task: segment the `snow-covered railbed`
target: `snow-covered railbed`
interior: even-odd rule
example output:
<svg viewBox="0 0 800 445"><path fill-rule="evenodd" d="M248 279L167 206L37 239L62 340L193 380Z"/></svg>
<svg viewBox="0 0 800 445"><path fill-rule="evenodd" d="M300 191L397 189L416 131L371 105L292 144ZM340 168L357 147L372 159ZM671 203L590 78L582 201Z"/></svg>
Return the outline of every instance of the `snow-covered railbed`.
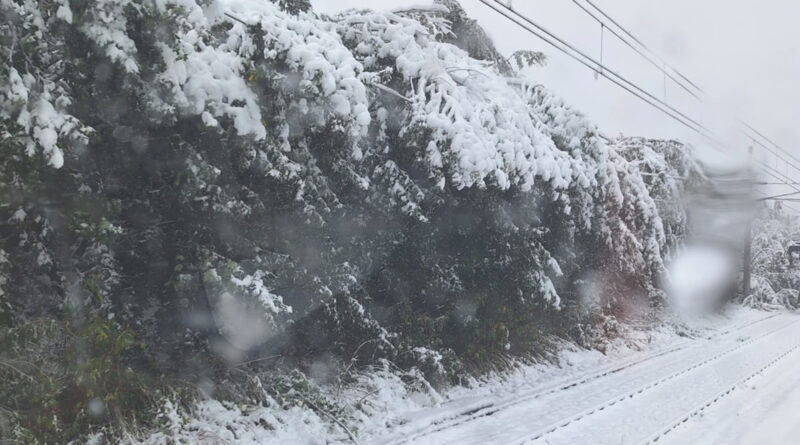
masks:
<svg viewBox="0 0 800 445"><path fill-rule="evenodd" d="M369 443L539 443L543 444L604 443L637 443L650 438L704 403L775 360L800 343L800 316L783 313L733 323L711 335L693 340L677 340L658 349L579 376L573 376L573 380L555 380L549 385L498 400L486 399L469 404L461 404L462 411L451 410L448 417L442 417L442 410L429 416L419 412L413 424L424 426L415 428L410 425L398 428L394 433Z"/></svg>
<svg viewBox="0 0 800 445"><path fill-rule="evenodd" d="M691 413L690 417L675 428L661 437L658 444L683 444L706 445L722 444L733 445L780 445L797 443L800 436L800 353L796 350L751 378L734 386L731 392L710 405Z"/></svg>
<svg viewBox="0 0 800 445"><path fill-rule="evenodd" d="M556 430L529 443L557 445L562 444L589 443L627 444L646 443L659 438L659 434L674 421L697 409L698 405L708 403L735 384L800 344L800 315L783 314L765 323L757 325L746 334L721 339L704 346L698 344L698 349L707 349L709 357L687 367L674 376L665 376L663 381L629 395L617 403L609 404L602 410ZM732 348L729 353L714 354L721 344L729 346L731 341L742 341L742 346ZM745 339L753 334L758 337Z"/></svg>

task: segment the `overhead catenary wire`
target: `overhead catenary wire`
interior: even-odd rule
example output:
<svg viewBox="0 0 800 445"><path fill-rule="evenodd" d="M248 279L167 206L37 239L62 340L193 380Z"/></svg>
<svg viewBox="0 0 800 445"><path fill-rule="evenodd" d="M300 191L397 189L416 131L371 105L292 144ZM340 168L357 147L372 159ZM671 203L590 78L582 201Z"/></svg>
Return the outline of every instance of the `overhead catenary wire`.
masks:
<svg viewBox="0 0 800 445"><path fill-rule="evenodd" d="M483 4L497 12L527 31L620 87L652 106L668 115L680 123L708 139L717 148L724 146L719 140L715 138L705 126L658 98L628 79L593 58L584 52L565 41L536 22L520 13L510 6L502 3L498 0L480 0Z"/></svg>
<svg viewBox="0 0 800 445"><path fill-rule="evenodd" d="M757 189L756 192L760 194L763 197L757 200L760 201L766 201L770 200L780 204L785 207L800 213L800 209L798 209L788 204L785 199L781 198L773 199L766 193Z"/></svg>
<svg viewBox="0 0 800 445"><path fill-rule="evenodd" d="M618 86L704 137L711 143L713 147L721 151L724 144L716 138L706 127L645 90L615 71L610 69L582 51L574 47L545 28L517 11L511 7L496 0L479 0L485 5L535 36Z"/></svg>
<svg viewBox="0 0 800 445"><path fill-rule="evenodd" d="M578 7L600 24L602 28L607 30L655 67L684 90L698 100L703 100L697 92L704 93L696 87L697 91L685 86L682 82L664 69L669 66L666 62L661 59L657 55L650 53L660 60L655 60L639 48L632 44L618 33L613 27L609 27L604 21L600 19L577 0L572 0ZM624 29L613 20L607 17L613 24L624 31Z"/></svg>
<svg viewBox="0 0 800 445"><path fill-rule="evenodd" d="M762 191L758 190L754 190L758 193L761 194L763 198L759 199L759 201L769 200L780 201L783 206L800 214L800 209L798 209L785 203L782 197L794 194L800 194L800 188L796 187L796 182L788 182L783 178L789 178L774 169L771 166L764 164L766 174L780 181L780 185L787 185L796 191L786 195L781 195L781 197L771 197ZM781 178L781 176L785 177Z"/></svg>
<svg viewBox="0 0 800 445"><path fill-rule="evenodd" d="M800 158L798 158L791 153L787 150L779 145L763 134L745 122L739 119L739 123L747 128L758 136L766 141L776 148L783 152L794 160L800 163ZM756 141L751 135L751 139L763 146L764 145L758 142L760 141Z"/></svg>
<svg viewBox="0 0 800 445"><path fill-rule="evenodd" d="M790 166L797 171L800 172L800 166L799 166L793 162L791 162L776 152L771 148L767 146L760 141L754 139L754 138L750 137L751 141L765 150L770 153L778 159L781 159L788 166Z"/></svg>
<svg viewBox="0 0 800 445"><path fill-rule="evenodd" d="M780 181L785 181L781 184L785 185L798 192L800 192L800 189L790 178L775 170L770 166L764 164L766 174ZM800 214L800 210L794 208L789 206L786 207L793 209ZM783 178L780 177L783 176Z"/></svg>
<svg viewBox="0 0 800 445"><path fill-rule="evenodd" d="M761 201L771 200L781 204L782 206L792 210L796 212L800 213L800 209L797 208L787 203L785 199L771 199L765 194L767 193L759 192L759 193L766 198L764 198L758 199ZM795 201L791 201L789 202L793 202Z"/></svg>
<svg viewBox="0 0 800 445"><path fill-rule="evenodd" d="M776 143L766 136L754 128L750 126L747 123L743 122L741 122L745 125L752 131L763 139L765 140L777 148L779 148L783 150L785 150ZM792 157L799 162L800 162L800 160L790 153L786 153Z"/></svg>
<svg viewBox="0 0 800 445"><path fill-rule="evenodd" d="M499 0L479 0L485 5L548 44L640 99L710 141L713 148L722 151L721 147L725 147L705 126L648 92L644 89L567 42L537 23L517 11L510 6L499 2ZM790 162L767 147L761 142L750 136L753 142L763 147L799 171L800 167ZM768 171L767 173L795 189L800 190L791 184L795 181L782 173L778 176ZM779 173L764 162L759 163L766 168ZM696 87L687 77L685 80ZM620 25L608 17L616 26ZM788 182L780 176L789 179ZM664 67L669 65L664 62ZM698 86L698 91L702 91Z"/></svg>
<svg viewBox="0 0 800 445"><path fill-rule="evenodd" d="M768 200L775 200L781 198L786 198L784 197L800 194L800 191L794 191L796 192L792 192L775 195L769 196L767 196L761 199ZM796 199L798 198L793 198Z"/></svg>
<svg viewBox="0 0 800 445"><path fill-rule="evenodd" d="M483 4L497 12L527 31L620 87L694 131L715 141L717 145L722 144L715 140L708 129L698 122L645 90L623 76L610 69L582 51L576 48L535 22L507 6L495 0L480 0Z"/></svg>
<svg viewBox="0 0 800 445"><path fill-rule="evenodd" d="M793 189L800 191L796 184L797 184L794 180L783 173L770 166L762 161L758 161L759 165L760 165L764 168L764 172L768 175L781 182L782 180L781 185L785 185Z"/></svg>
<svg viewBox="0 0 800 445"><path fill-rule="evenodd" d="M690 79L668 63L639 39L631 32L598 6L590 0L583 0L618 28L648 53L663 63L664 67L668 68L693 87L700 93L704 95L706 94L704 90ZM749 124L740 119L737 119L738 123L783 152L797 162L800 162L800 159L784 148L779 145ZM577 0L572 1L596 20L602 22L595 15L590 13L583 5L579 4ZM636 48L627 40L614 33L621 41L639 53L641 52ZM685 90L685 86L671 76L668 76ZM699 98L696 94L691 94L696 98Z"/></svg>
<svg viewBox="0 0 800 445"><path fill-rule="evenodd" d="M578 7L603 27L608 29L613 35L659 70L677 85L696 99L702 102L705 91L697 84L667 62L641 40L591 0L582 0L614 26L609 26L606 22L591 11L578 0L572 0ZM780 160L784 161L787 165L800 172L800 159L746 122L739 118L735 118L738 124L753 134L749 134L746 130L742 132L745 136ZM783 156L777 153L758 138L762 139L794 161L790 161ZM635 45L613 28L615 27L638 45ZM669 72L667 68L681 78L679 80ZM663 64L660 66L654 59ZM685 85L682 81L687 82L689 86Z"/></svg>
<svg viewBox="0 0 800 445"><path fill-rule="evenodd" d="M590 0L585 0L587 4L588 4L619 29L636 43L660 62L663 66L668 68L675 73L675 74L688 83L698 92L705 95L705 91L699 86L678 70L669 64L662 58L628 30ZM630 47L634 47L624 39L620 39Z"/></svg>

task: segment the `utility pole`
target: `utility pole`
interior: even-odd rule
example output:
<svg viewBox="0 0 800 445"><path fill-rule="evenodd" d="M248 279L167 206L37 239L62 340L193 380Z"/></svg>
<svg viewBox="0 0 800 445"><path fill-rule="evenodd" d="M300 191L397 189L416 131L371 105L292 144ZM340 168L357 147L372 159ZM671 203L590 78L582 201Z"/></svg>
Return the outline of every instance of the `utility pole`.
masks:
<svg viewBox="0 0 800 445"><path fill-rule="evenodd" d="M743 285L742 283L743 299L750 295L751 285L751 261L752 227L752 220L748 217L745 230L745 236L744 255L743 260L744 264L743 271Z"/></svg>
<svg viewBox="0 0 800 445"><path fill-rule="evenodd" d="M743 293L742 298L746 298L750 295L751 287L751 257L752 235L752 215L746 215L746 221L743 258L743 276L742 291ZM750 159L752 162L752 146L750 146L748 150ZM753 176L748 163L748 172L749 180Z"/></svg>

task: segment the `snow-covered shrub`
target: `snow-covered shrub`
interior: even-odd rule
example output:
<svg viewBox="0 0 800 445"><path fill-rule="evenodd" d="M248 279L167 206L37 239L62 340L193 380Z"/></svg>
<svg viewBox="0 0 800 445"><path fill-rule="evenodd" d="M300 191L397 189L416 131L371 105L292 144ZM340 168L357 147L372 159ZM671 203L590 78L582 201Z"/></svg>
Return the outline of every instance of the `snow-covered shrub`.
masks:
<svg viewBox="0 0 800 445"><path fill-rule="evenodd" d="M549 334L569 335L571 328L605 312L616 317L658 301L665 259L685 234L685 215L672 207L697 170L680 144L629 139L607 142L592 123L545 88L519 76L454 0L393 12L347 11L334 16L316 16L305 1L187 0L73 2L0 0L0 11L13 26L0 26L0 46L9 63L0 67L0 247L0 304L8 308L8 326L18 326L55 315L70 326L84 327L88 319L103 318L147 347L127 349L123 359L134 372L176 375L193 381L227 374L226 369L261 357L282 356L282 365L310 370L325 358L354 368L388 360L427 382L455 381L461 371L500 367L508 356L540 352ZM592 276L597 283L589 306L580 285ZM65 301L75 311L61 314Z"/></svg>
<svg viewBox="0 0 800 445"><path fill-rule="evenodd" d="M581 346L599 351L605 353L608 349L612 341L620 337L624 334L625 328L614 316L596 312L588 318L586 323L580 323L576 325L574 337Z"/></svg>
<svg viewBox="0 0 800 445"><path fill-rule="evenodd" d="M800 289L800 263L796 260L790 262L786 248L797 243L800 238L800 233L797 229L796 218L783 212L779 205L774 208L763 207L754 222L752 230L752 264L751 293L743 298L742 303L748 306L762 308L776 307L797 308Z"/></svg>
<svg viewBox="0 0 800 445"><path fill-rule="evenodd" d="M295 406L281 409L273 399L265 406L246 406L212 399L197 402L188 408L180 406L166 399L159 413L160 431L143 437L128 436L124 443L134 444L193 443L280 443L303 442L313 443L316 439L329 435L328 427L329 419L307 407Z"/></svg>
<svg viewBox="0 0 800 445"><path fill-rule="evenodd" d="M751 277L751 291L749 295L743 299L742 303L747 306L758 308L762 308L775 303L776 299L776 293L771 284L766 278L756 275Z"/></svg>
<svg viewBox="0 0 800 445"><path fill-rule="evenodd" d="M6 51L8 63L0 64L0 141L4 146L13 145L29 156L42 155L48 164L56 168L63 166L65 146L78 146L86 143L90 129L68 111L73 104L72 89L64 74L67 67L64 59L66 50L60 37L51 32L51 28L64 26L64 22L72 22L68 5L57 2L18 2L10 0L3 0L0 4L0 13L4 18L4 25L0 32L0 43Z"/></svg>
<svg viewBox="0 0 800 445"><path fill-rule="evenodd" d="M797 309L800 305L800 291L793 289L784 288L777 292L773 300L773 304L776 304L782 307L792 309Z"/></svg>
<svg viewBox="0 0 800 445"><path fill-rule="evenodd" d="M627 161L637 166L648 191L656 206L664 229L665 241L664 245L665 257L669 258L675 254L675 250L682 244L689 226L685 202L692 189L707 180L701 167L691 155L686 146L676 141L667 141L638 138L620 138L612 142L614 147Z"/></svg>

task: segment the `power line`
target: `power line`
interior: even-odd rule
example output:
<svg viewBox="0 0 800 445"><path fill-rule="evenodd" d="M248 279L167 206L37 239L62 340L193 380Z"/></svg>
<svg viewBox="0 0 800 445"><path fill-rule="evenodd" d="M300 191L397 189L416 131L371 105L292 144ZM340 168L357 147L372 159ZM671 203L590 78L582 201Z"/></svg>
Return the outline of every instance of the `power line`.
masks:
<svg viewBox="0 0 800 445"><path fill-rule="evenodd" d="M765 173L782 182L781 184L791 187L796 189L795 185L798 184L794 180L776 169L768 164L760 160L756 162L764 168Z"/></svg>
<svg viewBox="0 0 800 445"><path fill-rule="evenodd" d="M760 141L754 139L754 138L750 137L752 141L763 148L767 151L772 154L779 159L783 160L787 165L791 167L800 172L800 167L794 163L788 160L780 155Z"/></svg>
<svg viewBox="0 0 800 445"><path fill-rule="evenodd" d="M797 200L797 198L790 199L786 199L785 197L800 194L800 191L797 191L793 192L785 193L771 196L767 196L761 199L766 200L776 200L779 198L785 198L782 200Z"/></svg>
<svg viewBox="0 0 800 445"><path fill-rule="evenodd" d="M542 26L510 7L501 3L497 0L479 0L485 5L516 24L522 28L618 86L709 140L714 148L722 152L723 144L706 128L701 124L668 104L664 101L657 98L633 82L617 73L562 39ZM800 189L793 184L794 180L774 169L766 163L759 161L769 175L798 191ZM763 146L762 142L751 139L756 143ZM606 74L610 73L613 77Z"/></svg>
<svg viewBox="0 0 800 445"><path fill-rule="evenodd" d="M795 212L800 213L800 209L798 209L786 203L786 201L782 199L775 199L776 203L779 201L782 206L795 211ZM762 196L767 196L765 193L761 192ZM768 196L767 198L763 198L762 200L767 200Z"/></svg>
<svg viewBox="0 0 800 445"><path fill-rule="evenodd" d="M585 1L613 24L637 43L654 57L658 59L663 65L667 67L702 94L705 94L705 91L678 70L669 64L634 35L596 5L590 0L585 0ZM627 42L626 42L627 46L633 46ZM621 40L625 41L624 39L620 38Z"/></svg>
<svg viewBox="0 0 800 445"><path fill-rule="evenodd" d="M639 48L638 48L589 10L577 0L571 0L582 10L609 31L621 41L650 63L684 90L700 101L704 100L680 81L666 71L667 67L674 72L682 79L697 90L700 94L705 95L705 91L690 79L668 63L610 15L590 0L583 0L593 8L653 57L664 65L660 66ZM799 164L800 159L784 148L779 145L749 124L741 119L736 118L737 123L757 136L764 140ZM741 131L755 143L763 148L776 157L800 172L800 166L782 156L747 132Z"/></svg>
<svg viewBox="0 0 800 445"><path fill-rule="evenodd" d="M783 181L783 185L785 185L797 191L800 191L800 188L797 187L792 179L768 165L766 163L760 162L760 163L765 169L765 173L780 181Z"/></svg>
<svg viewBox="0 0 800 445"><path fill-rule="evenodd" d="M634 83L563 40L542 26L507 6L495 0L479 0L484 4L524 29L618 86L671 117L680 123L720 145L721 143L712 137L709 130L695 120L645 90ZM523 21L530 25L525 25L518 20ZM515 19L512 14L520 19Z"/></svg>
<svg viewBox="0 0 800 445"><path fill-rule="evenodd" d="M698 100L702 102L702 98L694 91L690 88L686 87L680 80L675 78L672 74L667 72L664 68L668 64L650 51L640 43L643 47L660 61L655 61L641 50L627 40L611 27L606 24L577 0L572 0L575 4L596 21L605 29L606 29L642 57L655 67L684 90ZM602 11L595 7L602 14L625 33L628 32L609 17L605 15ZM695 86L697 90L703 93L700 89ZM602 42L601 44L601 52L602 50ZM694 85L689 81L690 84Z"/></svg>
<svg viewBox="0 0 800 445"><path fill-rule="evenodd" d="M782 151L797 162L800 162L800 159L796 157L787 150L782 147L773 141L751 126L745 122L739 119L739 123L743 125L751 131L760 137L765 140L778 149Z"/></svg>
<svg viewBox="0 0 800 445"><path fill-rule="evenodd" d="M492 5L488 0L480 0L484 4L524 29L590 69L606 78L635 96L711 141L714 148L720 149L723 144L713 136L709 130L702 125L641 88L637 85L576 48L535 22L509 7L494 0ZM768 174L798 190L791 184L792 180L763 162L759 162L766 170ZM760 142L751 137L752 140L800 171L798 167L790 163ZM505 12L507 11L542 32L540 33ZM605 74L607 71L618 79L613 78ZM770 170L779 173L780 177L773 174ZM500 5L504 10L500 9L495 5ZM541 34L546 34L548 38Z"/></svg>
<svg viewBox="0 0 800 445"><path fill-rule="evenodd" d="M715 148L721 151L724 144L713 136L711 132L700 123L676 109L664 101L654 96L639 86L568 43L537 23L510 7L495 0L479 0L485 5L527 31L603 77L687 127L709 140Z"/></svg>

